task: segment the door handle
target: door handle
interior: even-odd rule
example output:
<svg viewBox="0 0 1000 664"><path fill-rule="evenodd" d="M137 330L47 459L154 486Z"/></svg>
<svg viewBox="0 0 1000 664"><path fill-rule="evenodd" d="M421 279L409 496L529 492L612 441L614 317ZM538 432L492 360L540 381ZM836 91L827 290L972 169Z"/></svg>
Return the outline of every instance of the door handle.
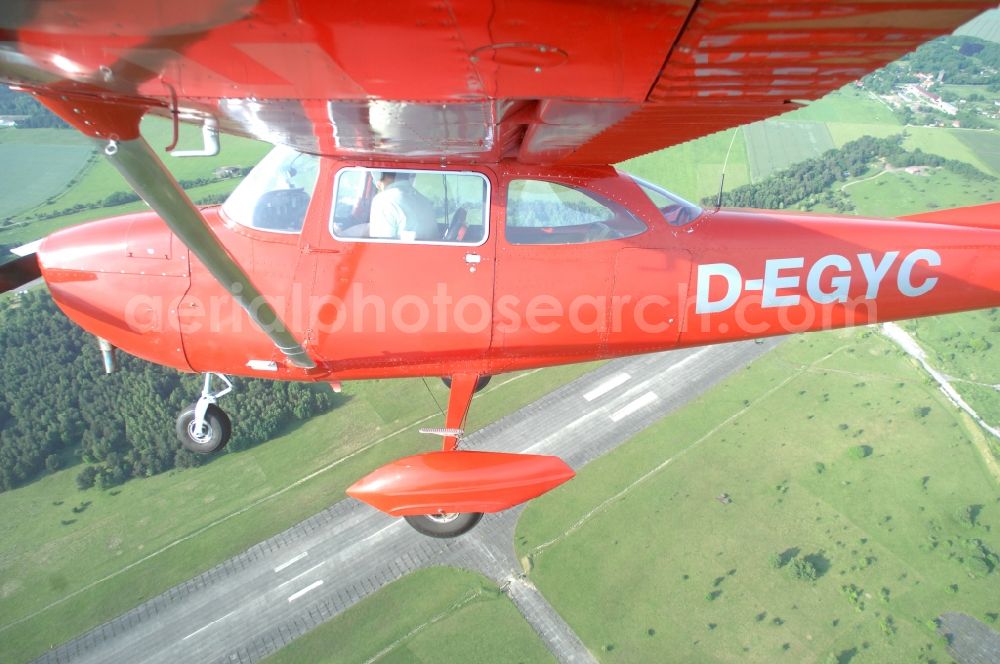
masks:
<svg viewBox="0 0 1000 664"><path fill-rule="evenodd" d="M475 273L477 269L477 265L482 262L482 258L479 254L470 252L465 254L465 262L469 265L469 269L470 273Z"/></svg>

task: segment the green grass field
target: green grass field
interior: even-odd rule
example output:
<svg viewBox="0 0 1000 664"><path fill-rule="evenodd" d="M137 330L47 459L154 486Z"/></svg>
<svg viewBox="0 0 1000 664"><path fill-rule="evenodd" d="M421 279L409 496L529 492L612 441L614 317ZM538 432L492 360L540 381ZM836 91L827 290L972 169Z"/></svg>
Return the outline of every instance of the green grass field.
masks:
<svg viewBox="0 0 1000 664"><path fill-rule="evenodd" d="M366 662L376 659L380 662L432 663L553 662L553 658L507 597L489 580L477 574L450 568L431 568L415 572L391 584L264 661L268 664L324 664ZM387 620L386 609L392 607L391 620Z"/></svg>
<svg viewBox="0 0 1000 664"><path fill-rule="evenodd" d="M996 352L1000 339L1000 310L993 309L963 313L959 315L934 317L907 321L901 324L921 345L927 353L931 364L954 379L952 385L986 422L995 427L1000 427L1000 394L994 386L1000 384L1000 355ZM1000 441L987 437L989 443L1000 457Z"/></svg>
<svg viewBox="0 0 1000 664"><path fill-rule="evenodd" d="M142 200L132 203L106 208L100 208L85 210L75 213L38 221L33 221L26 225L8 229L0 230L0 242L12 245L24 244L45 236L57 230L89 221L148 210L148 206ZM186 190L190 198L195 201L204 196L211 194L219 194L228 195L240 182L236 179L229 179Z"/></svg>
<svg viewBox="0 0 1000 664"><path fill-rule="evenodd" d="M327 415L319 416L266 444L241 453L226 454L200 468L168 473L125 484L111 491L78 491L74 480L78 467L51 474L25 487L0 495L0 609L0 662L19 662L34 658L52 643L61 643L109 619L340 500L345 486L389 460L435 447L436 441L415 431L419 426L437 426L438 408L420 379L345 384L345 403ZM473 431L535 399L593 367L580 365L499 378L475 400L467 427ZM440 404L448 399L440 381L427 381ZM307 482L295 483L319 469L327 469Z"/></svg>
<svg viewBox="0 0 1000 664"><path fill-rule="evenodd" d="M721 132L665 150L622 162L618 167L657 184L694 202L706 196L715 196L718 192L724 165L726 174L725 185L726 190L750 183L747 148L742 129L736 129ZM725 158L728 151L729 155L728 165Z"/></svg>
<svg viewBox="0 0 1000 664"><path fill-rule="evenodd" d="M783 121L835 123L860 123L876 125L900 125L899 121L889 107L863 90L859 90L851 84L801 108L780 117Z"/></svg>
<svg viewBox="0 0 1000 664"><path fill-rule="evenodd" d="M94 150L88 145L5 142L4 135L17 130L0 130L0 163L5 165L4 174L0 181L0 218L6 218L43 204L49 198L57 196L69 186L88 163Z"/></svg>
<svg viewBox="0 0 1000 664"><path fill-rule="evenodd" d="M996 10L989 10L965 24L955 31L955 35L961 35L970 36L989 41L1000 43L1000 11Z"/></svg>
<svg viewBox="0 0 1000 664"><path fill-rule="evenodd" d="M792 165L820 155L835 146L825 123L813 122L774 120L768 120L749 125L743 128L749 156L751 178L753 182L759 182L776 172L787 168Z"/></svg>
<svg viewBox="0 0 1000 664"><path fill-rule="evenodd" d="M993 552L1000 552L1000 515L996 478L990 475L969 436L978 430L943 399L921 372L890 343L865 329L796 337L674 416L666 418L608 456L587 465L572 482L531 503L519 523L516 542L522 556L532 564L531 578L601 661L915 662L948 659L928 621L945 611L963 611L993 623L1000 608L1000 570L976 579L969 576L976 539ZM816 581L794 578L792 558L811 561L818 573ZM979 506L973 525L960 516L968 506ZM715 499L725 492L733 498L729 505ZM851 452L867 445L868 457Z"/></svg>
<svg viewBox="0 0 1000 664"><path fill-rule="evenodd" d="M902 133L906 129L898 124L882 124L835 122L831 122L826 125L836 148L840 148L845 144L866 135L878 138L884 138Z"/></svg>
<svg viewBox="0 0 1000 664"><path fill-rule="evenodd" d="M1000 177L1000 132L965 131L963 132L955 132L956 138L972 151L979 162L986 166L984 170Z"/></svg>
<svg viewBox="0 0 1000 664"><path fill-rule="evenodd" d="M972 205L994 200L1000 200L1000 182L994 181L976 182L942 169L938 169L925 176L898 171L885 173L874 178L852 184L845 189L854 203L857 214L885 217L890 217L961 206Z"/></svg>
<svg viewBox="0 0 1000 664"><path fill-rule="evenodd" d="M214 157L173 158L162 150L172 141L172 125L162 118L148 117L142 123L142 134L178 180L211 177L215 168L227 166L251 166L257 163L271 146L251 140L227 136L221 137L222 147L219 155ZM128 184L107 160L102 158L96 161L75 186L51 205L41 206L35 211L43 213L66 208L78 203L88 203L102 200L108 195L116 191L130 191ZM200 129L187 125L181 125L181 147L200 145Z"/></svg>
<svg viewBox="0 0 1000 664"><path fill-rule="evenodd" d="M253 166L270 148L268 144L237 137L225 136L221 138L222 150L217 157L174 158L162 151L172 140L172 125L167 121L153 116L143 120L142 131L144 136L178 180L189 180L212 177L216 168L227 166ZM79 168L58 187L47 189L48 194L41 198L34 197L29 205L18 204L20 213L43 214L100 201L116 191L131 191L130 187L105 158L97 157L81 173ZM16 168L19 160L12 158L32 148L35 141L51 141L58 156L72 150L91 150L89 142L79 143L78 133L67 130L35 129L0 130L0 163L5 165L5 171ZM32 241L61 228L91 220L145 209L144 203L139 202L127 205L87 210L46 220L32 221L26 225L0 230L0 243L12 244ZM187 190L193 200L211 193L229 193L237 184L238 180L227 180ZM200 129L181 124L179 149L200 145ZM33 161L43 171L62 163L58 158ZM77 180L70 188L64 188L71 178ZM5 216L0 208L0 217Z"/></svg>
<svg viewBox="0 0 1000 664"><path fill-rule="evenodd" d="M1000 170L995 169L981 157L982 151L974 146L976 142L983 140L990 141L995 133L990 131L954 129L929 127L906 127L907 138L904 142L904 147L911 150L919 147L923 151L939 155L948 159L953 159L967 162L989 174L1000 176Z"/></svg>

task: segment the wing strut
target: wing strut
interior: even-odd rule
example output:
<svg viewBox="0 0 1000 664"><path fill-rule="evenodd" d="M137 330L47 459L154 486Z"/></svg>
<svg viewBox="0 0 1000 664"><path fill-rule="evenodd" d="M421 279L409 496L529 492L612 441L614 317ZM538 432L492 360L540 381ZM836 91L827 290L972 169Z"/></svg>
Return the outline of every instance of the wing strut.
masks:
<svg viewBox="0 0 1000 664"><path fill-rule="evenodd" d="M116 141L101 141L106 156L131 186L163 219L171 229L204 264L220 284L241 305L251 318L294 366L307 369L315 368L316 364L289 331L276 312L210 230L199 211L142 136L130 140Z"/></svg>
<svg viewBox="0 0 1000 664"><path fill-rule="evenodd" d="M32 91L40 102L84 134L98 141L108 159L137 193L164 221L181 240L202 262L218 282L242 307L258 327L263 331L294 366L313 370L317 366L299 342L294 338L277 313L211 231L206 221L176 180L141 135L139 122L151 104L142 99L110 98L90 91L50 89Z"/></svg>

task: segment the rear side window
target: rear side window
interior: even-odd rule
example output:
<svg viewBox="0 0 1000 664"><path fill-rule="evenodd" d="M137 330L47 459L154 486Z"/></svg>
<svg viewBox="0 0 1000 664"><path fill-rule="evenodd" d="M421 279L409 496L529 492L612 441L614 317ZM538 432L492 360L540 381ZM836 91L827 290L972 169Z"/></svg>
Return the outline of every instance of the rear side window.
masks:
<svg viewBox="0 0 1000 664"><path fill-rule="evenodd" d="M374 169L353 167L343 169L337 174L331 231L338 240L405 243L410 244L455 244L478 245L485 241L488 229L489 207L489 182L482 174L470 172L449 172L396 169Z"/></svg>
<svg viewBox="0 0 1000 664"><path fill-rule="evenodd" d="M548 244L579 244L632 237L647 230L647 226L624 207L591 191L544 180L517 179L511 181L508 188L506 222L506 238L509 243L521 245Z"/></svg>

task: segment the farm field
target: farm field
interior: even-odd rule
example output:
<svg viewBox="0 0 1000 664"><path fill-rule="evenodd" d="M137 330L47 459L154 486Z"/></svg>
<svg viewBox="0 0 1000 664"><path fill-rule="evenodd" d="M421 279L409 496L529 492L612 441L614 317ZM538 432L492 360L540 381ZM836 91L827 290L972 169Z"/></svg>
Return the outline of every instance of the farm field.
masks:
<svg viewBox="0 0 1000 664"><path fill-rule="evenodd" d="M857 89L852 85L848 85L808 105L781 116L784 121L833 123L858 122L875 125L890 125L901 126L899 121L888 106L865 91Z"/></svg>
<svg viewBox="0 0 1000 664"><path fill-rule="evenodd" d="M170 472L130 482L110 491L76 489L77 466L44 477L24 487L0 494L0 536L0 662L23 662L40 655L50 644L64 642L317 512L342 497L345 486L387 461L431 448L436 442L417 432L417 425L436 426L439 408L420 379L347 383L342 404L328 414L318 416L267 443L243 452L225 454L198 468ZM474 431L591 369L593 365L579 365L501 377L476 398L467 428ZM448 400L439 380L427 381L438 402ZM289 488L293 483L323 467L327 470L308 482Z"/></svg>
<svg viewBox="0 0 1000 664"><path fill-rule="evenodd" d="M978 148L973 147L978 141L983 140L989 141L994 135L993 131L938 128L933 127L906 127L907 137L904 141L904 147L911 150L919 148L926 152L937 154L947 159L953 159L967 162L989 174L1000 175L1000 171L995 170L990 164L980 158Z"/></svg>
<svg viewBox="0 0 1000 664"><path fill-rule="evenodd" d="M840 148L845 144L866 135L878 138L885 138L902 133L906 128L896 124L881 124L841 122L828 122L827 127L835 147Z"/></svg>
<svg viewBox="0 0 1000 664"><path fill-rule="evenodd" d="M1000 176L1000 132L967 132L956 132L956 138L972 151L976 158L987 167L986 171Z"/></svg>
<svg viewBox="0 0 1000 664"><path fill-rule="evenodd" d="M955 31L955 35L962 35L976 37L988 41L1000 43L1000 10L990 10L970 21Z"/></svg>
<svg viewBox="0 0 1000 664"><path fill-rule="evenodd" d="M621 169L657 184L694 202L706 196L714 196L718 192L724 165L726 174L725 187L729 189L750 183L747 148L742 129L738 128L721 132L685 143L672 148L625 161L617 165ZM725 160L728 151L729 157L727 165Z"/></svg>
<svg viewBox="0 0 1000 664"><path fill-rule="evenodd" d="M848 86L804 107L774 119L719 133L621 163L620 168L655 182L693 201L717 194L726 153L732 143L725 184L727 190L761 179L777 171L866 135L882 138L906 132L905 147L910 150L918 148L948 158L967 162L988 173L1000 176L1000 136L991 132L923 127L903 127L886 105L852 86ZM989 189L971 182L969 195L955 195L947 198L965 205L969 201L977 202L975 190L990 197ZM928 201L913 200L906 211L926 211L927 207L913 207ZM946 188L956 186L964 190L964 182L945 181ZM859 214L875 214L859 209ZM865 209L883 209L876 205Z"/></svg>
<svg viewBox="0 0 1000 664"><path fill-rule="evenodd" d="M0 181L0 219L5 219L25 210L41 205L48 199L58 195L66 189L88 163L94 151L88 144L65 144L5 142L4 135L18 130L0 130L0 163L5 164L4 173Z"/></svg>
<svg viewBox="0 0 1000 664"><path fill-rule="evenodd" d="M373 595L265 660L265 664L326 664L377 661L385 663L465 663L554 662L553 658L510 600L489 580L477 574L450 568L439 567L417 571L383 588ZM385 620L385 609L392 605L394 620Z"/></svg>
<svg viewBox="0 0 1000 664"><path fill-rule="evenodd" d="M178 180L192 180L212 177L216 168L228 166L253 166L271 147L265 143L237 137L225 136L221 138L222 150L217 157L173 158L161 150L172 141L172 124L160 118L150 117L143 120L142 131L144 136ZM131 190L119 173L99 154L83 170L74 174L77 182L65 190L68 179L62 184L62 192L58 189L29 206L22 206L19 212L23 214L45 214L102 201L114 192ZM40 238L60 228L94 219L146 209L142 201L120 206L90 209L44 220L33 220L25 225L0 230L0 243L19 244ZM91 151L90 143L74 141L78 134L70 130L34 129L0 130L0 163L9 168L4 150L25 150L33 140L62 141L71 147L59 148ZM229 193L238 183L238 179L230 179L187 190L193 201L212 193ZM200 144L200 129L181 124L179 149ZM52 165L50 160L35 157L31 163L44 171Z"/></svg>
<svg viewBox="0 0 1000 664"><path fill-rule="evenodd" d="M962 611L993 624L999 617L1000 575L968 560L1000 549L997 478L990 475L970 438L979 429L947 403L911 361L870 329L797 336L685 409L661 421L608 456L589 464L574 481L529 504L517 528L516 543L534 582L602 661L697 661L824 662L949 661L931 621L943 611ZM816 578L795 575L809 563ZM715 499L723 492L732 497L729 505Z"/></svg>
<svg viewBox="0 0 1000 664"><path fill-rule="evenodd" d="M767 120L748 125L742 128L747 144L751 181L758 182L778 171L785 169L794 164L820 155L835 147L826 124L818 122L787 121L781 120Z"/></svg>

